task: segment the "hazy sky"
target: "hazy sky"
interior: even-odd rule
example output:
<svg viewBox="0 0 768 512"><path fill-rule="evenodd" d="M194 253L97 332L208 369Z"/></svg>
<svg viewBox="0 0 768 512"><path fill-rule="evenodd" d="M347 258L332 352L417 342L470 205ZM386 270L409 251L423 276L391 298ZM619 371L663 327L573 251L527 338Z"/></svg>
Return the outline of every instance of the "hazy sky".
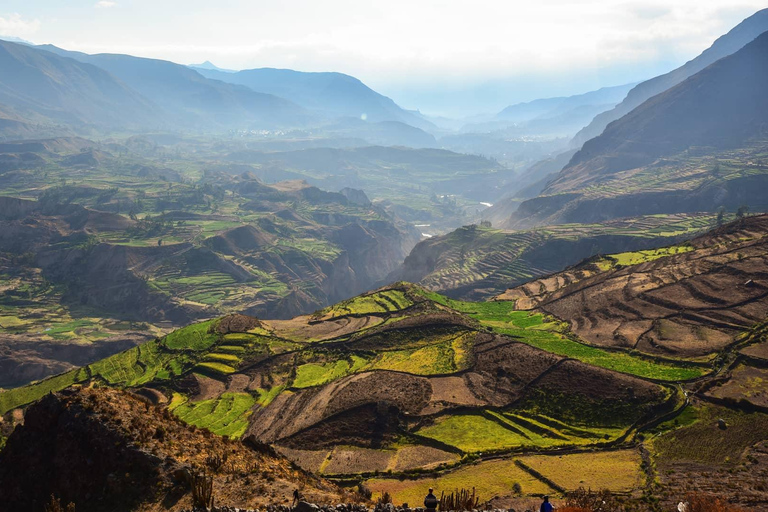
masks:
<svg viewBox="0 0 768 512"><path fill-rule="evenodd" d="M638 81L669 70L697 55L717 38L758 9L768 6L764 0L525 0L380 0L1 0L0 5L0 34L92 53L116 52L167 59L184 64L209 60L224 68L282 67L308 71L340 71L354 75L407 108L417 108L430 113L459 114L552 95L580 93L597 87Z"/></svg>

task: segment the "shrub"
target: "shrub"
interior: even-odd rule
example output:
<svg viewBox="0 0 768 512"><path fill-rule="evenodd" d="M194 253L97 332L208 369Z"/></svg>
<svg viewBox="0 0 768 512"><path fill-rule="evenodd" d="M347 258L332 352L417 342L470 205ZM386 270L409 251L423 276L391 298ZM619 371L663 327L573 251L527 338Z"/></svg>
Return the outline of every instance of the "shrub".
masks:
<svg viewBox="0 0 768 512"><path fill-rule="evenodd" d="M56 497L52 494L50 498L50 502L44 506L44 512L75 512L75 504L70 502L66 507L63 507L59 498Z"/></svg>
<svg viewBox="0 0 768 512"><path fill-rule="evenodd" d="M370 500L372 496L372 490L362 483L360 483L357 487L357 493L365 499Z"/></svg>
<svg viewBox="0 0 768 512"><path fill-rule="evenodd" d="M738 506L728 503L724 498L697 493L689 493L686 497L686 503L685 512L744 512L744 509Z"/></svg>
<svg viewBox="0 0 768 512"><path fill-rule="evenodd" d="M475 488L473 487L471 492L467 489L458 489L447 496L443 493L441 493L439 508L442 511L456 511L458 512L475 510L479 508L479 497L477 497Z"/></svg>
<svg viewBox="0 0 768 512"><path fill-rule="evenodd" d="M566 501L566 508L572 509L572 512L580 511L597 512L612 512L621 510L620 505L610 491L606 489L595 491L581 487L567 494Z"/></svg>

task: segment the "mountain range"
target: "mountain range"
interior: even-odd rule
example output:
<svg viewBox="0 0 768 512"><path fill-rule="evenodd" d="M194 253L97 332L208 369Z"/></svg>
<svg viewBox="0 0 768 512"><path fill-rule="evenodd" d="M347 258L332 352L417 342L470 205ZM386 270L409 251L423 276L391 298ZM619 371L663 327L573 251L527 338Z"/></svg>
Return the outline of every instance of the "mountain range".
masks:
<svg viewBox="0 0 768 512"><path fill-rule="evenodd" d="M643 82L631 89L624 100L612 109L598 115L585 127L577 133L571 142L572 147L578 148L588 140L601 134L607 125L627 114L650 98L669 89L724 57L735 53L764 32L768 30L768 9L763 9L743 21L726 34L717 39L711 46L694 59L668 73Z"/></svg>
<svg viewBox="0 0 768 512"><path fill-rule="evenodd" d="M543 190L538 197L523 202L506 225L513 226L529 226L542 223L589 222L624 216L714 210L721 206L734 210L741 206L764 207L766 134L768 119L768 102L764 92L768 86L768 32L733 54L720 60L665 92L655 96L607 127L603 134L585 143L568 164Z"/></svg>

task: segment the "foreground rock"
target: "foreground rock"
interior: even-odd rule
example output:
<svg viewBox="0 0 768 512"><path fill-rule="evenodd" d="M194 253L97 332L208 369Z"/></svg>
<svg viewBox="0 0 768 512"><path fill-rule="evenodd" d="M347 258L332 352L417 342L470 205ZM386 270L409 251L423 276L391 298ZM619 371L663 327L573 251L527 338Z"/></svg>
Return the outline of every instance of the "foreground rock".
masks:
<svg viewBox="0 0 768 512"><path fill-rule="evenodd" d="M294 489L301 488L304 495L321 502L341 502L342 492L335 486L295 468L286 460L260 445L247 446L239 442L229 442L208 432L184 425L165 410L126 392L108 389L72 389L49 395L29 409L23 426L17 427L0 454L0 511L42 510L53 494L64 503L75 503L78 511L178 510L192 506L191 480L200 474L212 479L214 500L240 507L263 507L270 503L287 503Z"/></svg>

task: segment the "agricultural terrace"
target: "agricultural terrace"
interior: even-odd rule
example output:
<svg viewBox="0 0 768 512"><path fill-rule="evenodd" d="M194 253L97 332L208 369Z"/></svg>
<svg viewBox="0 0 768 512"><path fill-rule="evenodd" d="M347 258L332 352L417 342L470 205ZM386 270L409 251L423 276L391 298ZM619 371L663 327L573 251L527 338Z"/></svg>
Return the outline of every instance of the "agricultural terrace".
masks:
<svg viewBox="0 0 768 512"><path fill-rule="evenodd" d="M396 504L420 504L424 497L425 489L432 487L438 496L443 492L449 493L457 489L470 489L474 487L483 501L499 496L507 496L519 483L521 495L540 495L557 493L557 489L550 486L549 482L567 490L574 490L580 487L611 490L615 492L625 492L637 487L644 477L639 454L634 450L618 450L614 451L577 453L561 455L540 455L483 461L444 472L440 475L413 479L375 478L369 479L365 483L374 493L375 498L388 491Z"/></svg>
<svg viewBox="0 0 768 512"><path fill-rule="evenodd" d="M433 292L421 292L430 299L469 315L496 332L509 336L540 349L596 366L640 377L663 381L684 381L700 377L711 370L705 367L652 359L625 351L601 349L575 341L566 336L567 326L561 322L554 321L541 314L534 314L524 311L516 311L512 301L469 302L453 300Z"/></svg>
<svg viewBox="0 0 768 512"><path fill-rule="evenodd" d="M236 371L243 361L267 353L274 353L280 350L280 345L272 338L258 334L232 334L222 335L215 333L216 319L182 328L160 339L148 342L84 367L25 386L0 393L0 415L39 399L51 392L61 390L73 384L95 380L122 387L134 387L167 381L194 371L217 379Z"/></svg>
<svg viewBox="0 0 768 512"><path fill-rule="evenodd" d="M530 448L547 448L588 445L614 440L622 435L626 429L618 428L585 428L572 426L562 422L535 415L529 415L519 412L508 412L502 413L487 410L476 413L445 416L433 424L417 431L417 435L429 438L459 449L466 453L478 453Z"/></svg>
<svg viewBox="0 0 768 512"><path fill-rule="evenodd" d="M402 291L393 289L358 296L323 309L313 315L313 320L330 320L346 316L362 316L376 314L385 314L400 311L414 304Z"/></svg>

